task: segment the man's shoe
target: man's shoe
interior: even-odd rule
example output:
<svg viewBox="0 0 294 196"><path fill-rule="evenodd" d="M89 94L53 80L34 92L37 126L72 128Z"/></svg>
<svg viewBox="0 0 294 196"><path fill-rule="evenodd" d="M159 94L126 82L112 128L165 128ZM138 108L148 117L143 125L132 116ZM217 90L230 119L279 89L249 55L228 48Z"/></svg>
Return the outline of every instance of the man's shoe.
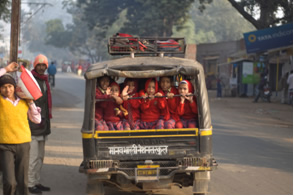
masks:
<svg viewBox="0 0 294 196"><path fill-rule="evenodd" d="M35 185L39 190L44 191L50 191L51 190L50 187L43 186L42 184L38 184L36 185Z"/></svg>
<svg viewBox="0 0 294 196"><path fill-rule="evenodd" d="M42 191L35 186L33 187L28 187L30 193L32 194L36 194L41 195L42 193Z"/></svg>

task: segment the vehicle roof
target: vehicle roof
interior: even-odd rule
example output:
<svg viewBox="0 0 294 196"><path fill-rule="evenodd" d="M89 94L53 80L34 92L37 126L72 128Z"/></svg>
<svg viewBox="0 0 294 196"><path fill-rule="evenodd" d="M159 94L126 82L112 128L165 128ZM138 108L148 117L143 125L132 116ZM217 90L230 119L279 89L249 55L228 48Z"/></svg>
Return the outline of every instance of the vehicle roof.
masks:
<svg viewBox="0 0 294 196"><path fill-rule="evenodd" d="M196 75L199 71L203 72L203 68L201 64L194 60L176 57L136 57L134 58L128 57L121 58L102 62L91 65L85 74L85 79L93 79L105 75L122 77L137 78L144 78L164 76L182 74L191 76Z"/></svg>

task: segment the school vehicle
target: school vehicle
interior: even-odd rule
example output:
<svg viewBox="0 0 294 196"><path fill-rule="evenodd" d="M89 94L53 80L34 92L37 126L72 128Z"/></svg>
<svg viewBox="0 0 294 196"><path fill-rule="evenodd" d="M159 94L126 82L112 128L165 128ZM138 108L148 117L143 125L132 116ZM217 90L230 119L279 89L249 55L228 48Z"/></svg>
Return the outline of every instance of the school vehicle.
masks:
<svg viewBox="0 0 294 196"><path fill-rule="evenodd" d="M83 161L79 169L80 172L85 173L88 177L87 190L88 194L104 194L104 186L115 186L122 190L142 193L143 192L151 193L160 189L169 189L173 186L184 187L192 186L193 194L205 194L209 192L211 171L217 166L212 154L212 128L210 111L203 67L197 61L178 57L168 57L164 54L178 55L185 54L185 43L183 38L146 38L117 36L109 39L109 53L116 55L128 54L128 56L91 65L85 74L86 83L84 119L82 128L83 152ZM197 100L198 112L198 127L194 128L168 129L124 130L107 131L103 130L95 130L95 102L104 100L95 100L95 91L97 84L97 79L106 75L120 81L126 78L138 78L142 80L156 77L171 76L190 80L194 87Z"/></svg>

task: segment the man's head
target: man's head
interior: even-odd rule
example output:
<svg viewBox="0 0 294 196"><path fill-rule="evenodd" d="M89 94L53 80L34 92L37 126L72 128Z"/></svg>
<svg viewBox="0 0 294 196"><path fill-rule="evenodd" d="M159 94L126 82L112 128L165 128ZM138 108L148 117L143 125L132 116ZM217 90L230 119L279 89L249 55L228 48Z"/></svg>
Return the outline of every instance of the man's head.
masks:
<svg viewBox="0 0 294 196"><path fill-rule="evenodd" d="M41 75L43 75L48 67L48 61L47 57L41 54L40 54L35 58L34 63L34 68L37 73Z"/></svg>
<svg viewBox="0 0 294 196"><path fill-rule="evenodd" d="M10 98L13 98L15 92L16 84L16 83L13 77L9 74L4 74L4 75L0 77L0 92L2 96L12 99Z"/></svg>

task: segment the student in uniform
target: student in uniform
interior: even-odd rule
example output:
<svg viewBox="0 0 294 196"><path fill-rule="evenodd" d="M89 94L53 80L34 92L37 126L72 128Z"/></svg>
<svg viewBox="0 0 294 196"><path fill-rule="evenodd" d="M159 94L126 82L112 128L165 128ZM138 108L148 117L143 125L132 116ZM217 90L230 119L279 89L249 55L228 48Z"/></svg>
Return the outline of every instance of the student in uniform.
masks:
<svg viewBox="0 0 294 196"><path fill-rule="evenodd" d="M197 111L196 97L192 96L194 92L194 89L190 81L186 80L182 80L179 85L178 90L178 91L181 96L178 100L177 112L180 117L180 121L176 122L176 127L181 128L192 128L197 127L198 109Z"/></svg>
<svg viewBox="0 0 294 196"><path fill-rule="evenodd" d="M109 130L124 130L122 122L123 112L120 106L123 102L121 98L120 97L120 89L119 85L115 82L112 82L110 85L111 91L110 95L113 100L114 98L114 101L108 101L106 102L101 106L103 110L103 117L107 125Z"/></svg>
<svg viewBox="0 0 294 196"><path fill-rule="evenodd" d="M123 108L127 109L127 113L124 117L123 123L124 129L125 130L136 130L140 129L141 118L140 111L141 100L139 99L128 99L130 98L134 98L140 96L137 92L138 88L138 81L135 79L130 78L126 78L124 81L124 88L121 95L123 99Z"/></svg>
<svg viewBox="0 0 294 196"><path fill-rule="evenodd" d="M180 120L178 115L176 111L177 109L177 99L173 96L177 94L178 94L178 90L174 87L172 85L172 77L164 76L160 78L159 83L160 88L159 92L163 95L168 96L166 97L167 105L167 110L164 110L162 114L163 117L165 117L164 128L167 129L171 129L175 128L176 122L178 122Z"/></svg>
<svg viewBox="0 0 294 196"><path fill-rule="evenodd" d="M139 94L139 95L144 97L144 100L142 100L141 107L141 129L163 129L164 127L164 120L160 118L162 112L167 106L165 98L155 98L155 96L162 96L162 95L158 90L158 83L156 79L155 78L151 78L146 81L145 86L145 90L142 90Z"/></svg>

